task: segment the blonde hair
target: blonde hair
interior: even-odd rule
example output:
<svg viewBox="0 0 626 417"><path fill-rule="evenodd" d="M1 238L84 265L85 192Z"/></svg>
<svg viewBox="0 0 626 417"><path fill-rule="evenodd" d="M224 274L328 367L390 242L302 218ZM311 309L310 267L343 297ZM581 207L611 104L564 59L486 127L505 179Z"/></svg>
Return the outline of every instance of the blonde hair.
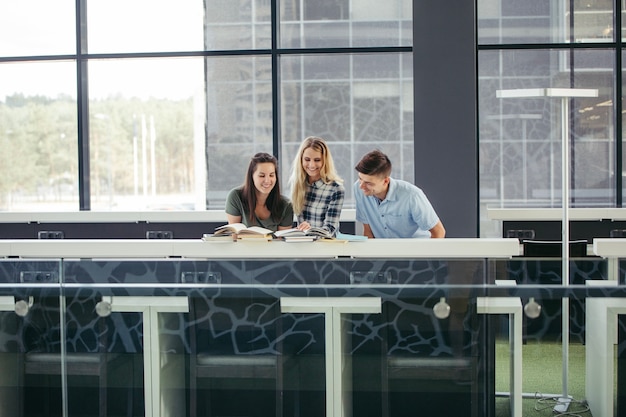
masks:
<svg viewBox="0 0 626 417"><path fill-rule="evenodd" d="M291 188L291 199L295 215L301 214L304 208L307 185L307 175L302 165L303 154L306 149L311 148L322 154L323 165L320 173L322 181L327 184L332 182L343 183L342 178L337 174L331 153L325 141L321 137L309 136L302 142L293 162L291 175L289 181Z"/></svg>

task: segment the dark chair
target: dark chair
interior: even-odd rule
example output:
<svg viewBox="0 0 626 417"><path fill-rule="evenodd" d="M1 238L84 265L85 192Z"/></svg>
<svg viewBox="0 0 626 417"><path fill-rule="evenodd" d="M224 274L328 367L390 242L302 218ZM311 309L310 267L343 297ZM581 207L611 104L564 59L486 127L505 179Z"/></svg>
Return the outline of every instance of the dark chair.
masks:
<svg viewBox="0 0 626 417"><path fill-rule="evenodd" d="M484 283L484 264L482 260L452 260L447 262L445 280L439 281L451 287L442 292L435 291L429 299L410 299L396 305L392 302L387 302L387 322L394 323L394 327L385 340L387 355L384 380L388 385L384 388L395 398L389 398L389 415L410 415L414 399L422 398L418 401L424 411L452 416L461 415L475 415L478 389L474 382L478 367L476 347L471 340L474 335L467 329L476 329L478 317L471 302L471 292L462 285ZM406 394L398 387L410 387L414 391L403 408L397 399ZM447 314L435 313L436 299L448 307Z"/></svg>
<svg viewBox="0 0 626 417"><path fill-rule="evenodd" d="M190 324L189 333L191 350L189 371L190 379L190 416L236 416L240 415L261 416L269 415L266 407L274 405L276 417L283 415L282 396L282 354L278 351L276 339L277 306L270 306L277 300L266 300L269 304L257 303L258 310L266 314L267 322L263 318L255 317L255 305L248 299L227 298L224 306L216 306L216 299L192 298L190 302Z"/></svg>
<svg viewBox="0 0 626 417"><path fill-rule="evenodd" d="M410 290L389 288L394 293L383 302L382 315L357 316L353 330L353 345L358 347L353 356L354 400L353 404L355 415L364 415L374 412L383 417L403 417L414 416L419 409L419 414L464 415L474 415L476 388L473 383L478 367L476 356L473 351L472 335L467 329L476 316L470 302L471 293L461 285L480 281L483 276L482 260L474 261L455 260L447 262L412 263L413 274L392 276L390 281L405 284L430 284L433 290L427 297L415 296ZM449 308L446 315L436 315L434 307L443 299ZM390 279L382 279L380 285L384 286ZM352 280L352 284L357 285L363 283Z"/></svg>
<svg viewBox="0 0 626 417"><path fill-rule="evenodd" d="M42 408L43 415L61 415L61 380L64 367L68 382L68 409L71 415L82 414L84 409L103 417L110 415L109 407L112 403L109 397L112 381L131 381L133 377L133 365L128 354L110 352L108 338L112 328L110 319L96 315L93 299L68 299L65 327L65 340L61 340L59 297L35 298L30 310L24 317L23 329L24 351L23 360L24 388L34 396L25 399L24 409L36 406ZM125 414L131 417L133 408L132 387L121 386L121 390L126 391L126 405ZM97 391L97 412L91 403L93 390ZM65 343L66 350L64 359L61 352L61 343ZM115 403L119 403L119 399L115 397ZM37 401L31 401L36 395Z"/></svg>

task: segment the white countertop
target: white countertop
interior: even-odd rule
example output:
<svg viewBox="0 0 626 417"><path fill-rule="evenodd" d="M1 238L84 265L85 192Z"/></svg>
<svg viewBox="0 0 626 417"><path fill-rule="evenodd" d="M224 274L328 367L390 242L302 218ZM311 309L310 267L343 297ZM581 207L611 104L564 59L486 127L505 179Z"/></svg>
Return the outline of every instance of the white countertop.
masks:
<svg viewBox="0 0 626 417"><path fill-rule="evenodd" d="M563 208L487 208L487 215L490 220L513 221L542 221L551 220L558 221L562 219L563 215ZM583 220L587 220L596 221L605 219L616 220L626 220L626 208L568 208L568 216L570 221Z"/></svg>
<svg viewBox="0 0 626 417"><path fill-rule="evenodd" d="M626 258L626 238L595 238L593 241L593 253L598 256L606 258Z"/></svg>
<svg viewBox="0 0 626 417"><path fill-rule="evenodd" d="M344 242L323 241L290 243L282 241L226 241L206 242L201 240L165 239L84 240L80 239L0 240L0 257L33 258L165 258L174 257L204 259L280 259L291 258L295 259L334 258L428 258L433 259L456 258L508 258L519 255L519 240L511 238L447 238L445 239L371 239L366 241Z"/></svg>

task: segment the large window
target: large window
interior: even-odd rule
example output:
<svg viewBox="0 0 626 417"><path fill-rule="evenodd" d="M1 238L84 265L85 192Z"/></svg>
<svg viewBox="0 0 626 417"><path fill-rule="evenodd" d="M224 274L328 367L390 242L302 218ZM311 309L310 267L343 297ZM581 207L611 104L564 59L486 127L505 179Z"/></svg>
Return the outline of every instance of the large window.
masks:
<svg viewBox="0 0 626 417"><path fill-rule="evenodd" d="M111 0L57 1L4 2L0 7L0 136L3 151L0 169L0 210L13 211L123 211L163 209L190 210L223 209L226 192L243 181L249 158L262 150L279 155L283 191L287 194L286 179L299 142L310 134L327 138L347 186L355 179L352 167L365 152L379 147L391 156L396 177L412 181L413 128L412 45L412 1L400 0L386 2L333 0L315 2L298 0L193 0L182 2L171 0ZM353 204L349 194L346 207Z"/></svg>
<svg viewBox="0 0 626 417"><path fill-rule="evenodd" d="M362 54L340 54L336 56L296 55L281 58L282 115L281 119L282 127L283 161L290 163L295 156L302 137L313 135L324 137L328 142L341 174L348 185L357 180L353 168L363 154L377 147L383 147L394 164L394 175L413 180L412 162L402 163L403 154L413 155L412 55L391 53L374 55ZM348 186L346 190L348 200L352 199L352 188Z"/></svg>
<svg viewBox="0 0 626 417"><path fill-rule="evenodd" d="M621 146L616 140L616 114L621 114L621 103L614 103L618 80L620 46L615 40L613 1L582 2L578 1L546 1L478 0L479 129L481 218L486 219L486 208L562 207L562 138L565 133L569 142L569 207L613 207L622 205L620 162L617 157ZM569 112L563 113L563 100L547 97L498 98L498 91L507 90L527 91L547 88L597 90L597 97L572 97L566 104ZM500 231L490 229L492 222L482 221L481 236L499 235Z"/></svg>

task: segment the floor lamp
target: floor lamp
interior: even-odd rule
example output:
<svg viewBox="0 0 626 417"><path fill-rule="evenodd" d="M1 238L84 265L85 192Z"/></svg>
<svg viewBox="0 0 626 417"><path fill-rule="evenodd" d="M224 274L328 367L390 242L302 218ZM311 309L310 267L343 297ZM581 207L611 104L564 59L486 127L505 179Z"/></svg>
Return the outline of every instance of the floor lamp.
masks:
<svg viewBox="0 0 626 417"><path fill-rule="evenodd" d="M570 114L570 98L598 97L598 89L557 88L534 88L532 89L513 89L496 91L496 97L503 99L514 98L536 98L545 97L561 99L562 160L562 205L563 209L562 222L562 286L569 286L569 204L570 168L570 134L569 130ZM555 412L566 412L571 400L568 393L569 325L569 298L565 297L562 300L562 388L562 395L554 408Z"/></svg>

